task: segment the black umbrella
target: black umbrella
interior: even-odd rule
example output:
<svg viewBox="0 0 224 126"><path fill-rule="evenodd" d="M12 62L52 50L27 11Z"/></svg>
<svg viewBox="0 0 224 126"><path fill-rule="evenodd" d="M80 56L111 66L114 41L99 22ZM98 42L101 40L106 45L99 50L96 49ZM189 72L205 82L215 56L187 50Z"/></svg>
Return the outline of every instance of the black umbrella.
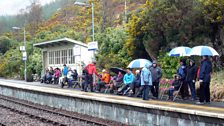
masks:
<svg viewBox="0 0 224 126"><path fill-rule="evenodd" d="M111 69L109 70L117 74L120 72L123 74L126 74L126 71L121 68L115 67L111 67L113 68L109 68Z"/></svg>

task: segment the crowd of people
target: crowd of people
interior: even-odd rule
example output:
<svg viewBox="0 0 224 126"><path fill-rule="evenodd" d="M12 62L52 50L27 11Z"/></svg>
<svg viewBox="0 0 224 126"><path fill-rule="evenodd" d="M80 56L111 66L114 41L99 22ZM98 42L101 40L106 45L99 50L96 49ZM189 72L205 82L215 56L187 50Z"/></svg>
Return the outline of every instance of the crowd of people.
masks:
<svg viewBox="0 0 224 126"><path fill-rule="evenodd" d="M70 88L77 82L78 78L78 74L76 69L73 70L64 64L62 70L57 67L58 68L53 69L53 67L50 67L50 69L46 69L45 74L42 78L41 81L41 83L52 84L60 84L62 88L66 85L67 85L69 89Z"/></svg>
<svg viewBox="0 0 224 126"><path fill-rule="evenodd" d="M127 68L125 72L119 71L116 76L111 76L109 71L105 69L102 70L102 74L98 74L96 67L96 61L94 61L87 65L84 69L82 73L79 77L83 80L81 84L81 90L86 92L90 91L91 92L106 92L119 95L126 95L130 97L142 97L143 100L148 100L152 98L157 100L159 97L160 87L160 83L162 76L162 70L156 61L153 61L152 64L153 65L147 64L142 68L134 71L131 69ZM177 73L174 77L174 81L167 91L169 96L169 100L173 100L173 96L174 92L180 90L181 98L184 100L189 99L189 95L193 101L197 100L196 93L195 84L198 80L200 84L200 89L199 100L198 104L210 103L210 91L209 84L210 86L212 68L212 64L208 57L209 56L204 56L199 67L197 67L193 59L189 59L188 66L186 60L187 59L180 59L180 66L177 71ZM58 68L53 69L51 66L50 70L47 69L45 74L42 79L42 82L49 83L59 84L63 87L66 85L71 88L74 84L74 82L78 83L78 75L77 71L70 68L65 64L62 70Z"/></svg>

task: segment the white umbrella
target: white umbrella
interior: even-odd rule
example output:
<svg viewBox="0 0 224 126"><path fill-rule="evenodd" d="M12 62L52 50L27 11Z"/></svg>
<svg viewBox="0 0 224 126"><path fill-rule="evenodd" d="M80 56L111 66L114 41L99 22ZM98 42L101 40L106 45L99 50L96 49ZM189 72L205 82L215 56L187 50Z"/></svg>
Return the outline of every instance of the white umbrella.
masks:
<svg viewBox="0 0 224 126"><path fill-rule="evenodd" d="M207 46L197 46L193 47L190 53L191 57L193 55L202 56L206 56L204 55L211 56L219 56L219 55L216 50L211 47Z"/></svg>
<svg viewBox="0 0 224 126"><path fill-rule="evenodd" d="M169 53L168 55L171 56L178 56L176 57L185 56L189 56L190 51L191 53L191 48L183 46L181 46L179 47L173 48Z"/></svg>
<svg viewBox="0 0 224 126"><path fill-rule="evenodd" d="M152 62L146 59L138 59L131 61L128 66L128 68L141 68L145 66L147 64L152 65Z"/></svg>

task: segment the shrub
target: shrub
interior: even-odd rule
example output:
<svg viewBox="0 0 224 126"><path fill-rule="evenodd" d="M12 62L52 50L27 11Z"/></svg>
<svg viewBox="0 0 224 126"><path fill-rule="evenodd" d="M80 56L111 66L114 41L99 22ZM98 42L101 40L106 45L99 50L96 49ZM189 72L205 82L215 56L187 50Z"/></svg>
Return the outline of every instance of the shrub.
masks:
<svg viewBox="0 0 224 126"><path fill-rule="evenodd" d="M180 58L178 57L171 57L167 55L169 54L161 52L159 54L158 61L161 66L161 67L163 71L163 77L166 78L172 78L175 73L176 75L177 71L177 70L179 66L179 62Z"/></svg>

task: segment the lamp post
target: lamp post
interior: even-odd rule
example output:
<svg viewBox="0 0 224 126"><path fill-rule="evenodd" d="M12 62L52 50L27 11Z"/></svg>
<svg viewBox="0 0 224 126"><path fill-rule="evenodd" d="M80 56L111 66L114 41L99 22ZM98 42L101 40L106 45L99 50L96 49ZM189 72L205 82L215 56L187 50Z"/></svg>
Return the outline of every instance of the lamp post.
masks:
<svg viewBox="0 0 224 126"><path fill-rule="evenodd" d="M88 2L88 0L75 0L77 1L73 4L80 6L91 6L92 8L92 40L94 43L94 4L92 1L91 5L87 4Z"/></svg>
<svg viewBox="0 0 224 126"><path fill-rule="evenodd" d="M25 26L23 30L24 30L24 37L23 35L24 39L24 49L21 49L22 52L23 50L23 58L25 65L24 74L24 78L26 82L27 80L27 59L26 46L26 33ZM23 28L17 27L11 27L16 30L20 30Z"/></svg>
<svg viewBox="0 0 224 126"><path fill-rule="evenodd" d="M88 6L86 7L91 6L92 8L92 42L94 42L95 41L94 36L94 5L93 1L90 6L90 4L88 4L88 0L75 0L77 1L73 4L80 6ZM95 80L96 76L97 75L93 74L93 83L95 83ZM94 55L95 53L95 49L93 52L94 61L95 59ZM80 63L81 65L81 62Z"/></svg>

